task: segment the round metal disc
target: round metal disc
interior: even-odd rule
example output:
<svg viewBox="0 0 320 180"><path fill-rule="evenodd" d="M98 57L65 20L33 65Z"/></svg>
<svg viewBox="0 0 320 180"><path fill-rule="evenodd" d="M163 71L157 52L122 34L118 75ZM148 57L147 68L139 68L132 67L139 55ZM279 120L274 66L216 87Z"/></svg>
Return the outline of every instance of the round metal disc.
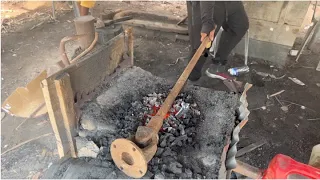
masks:
<svg viewBox="0 0 320 180"><path fill-rule="evenodd" d="M144 156L143 152L136 144L131 141L127 139L116 139L116 140L112 142L110 149L111 155L113 160L117 167L127 175L134 178L140 178L146 174L147 170L147 162Z"/></svg>

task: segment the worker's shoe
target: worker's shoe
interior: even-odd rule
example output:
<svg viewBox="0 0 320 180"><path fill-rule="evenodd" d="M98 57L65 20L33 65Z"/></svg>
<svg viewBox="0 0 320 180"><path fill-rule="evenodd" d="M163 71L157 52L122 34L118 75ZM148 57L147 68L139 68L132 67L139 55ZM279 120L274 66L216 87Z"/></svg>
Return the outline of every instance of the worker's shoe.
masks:
<svg viewBox="0 0 320 180"><path fill-rule="evenodd" d="M208 69L208 72L212 74L222 73L226 73L226 61L221 61L219 57L217 58L212 59L212 65L211 63Z"/></svg>
<svg viewBox="0 0 320 180"><path fill-rule="evenodd" d="M213 74L220 73L226 73L226 66L221 64L210 64L209 69L208 67L208 72Z"/></svg>

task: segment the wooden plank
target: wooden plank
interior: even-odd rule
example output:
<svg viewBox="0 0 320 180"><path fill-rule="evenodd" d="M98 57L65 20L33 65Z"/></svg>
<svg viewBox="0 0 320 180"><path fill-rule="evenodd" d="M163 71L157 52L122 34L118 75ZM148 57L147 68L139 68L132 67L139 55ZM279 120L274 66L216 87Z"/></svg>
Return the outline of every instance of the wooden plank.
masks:
<svg viewBox="0 0 320 180"><path fill-rule="evenodd" d="M237 152L236 157L239 157L245 154L254 150L255 150L255 149L260 147L266 143L265 141L258 141L260 142L253 143L243 148L238 151Z"/></svg>
<svg viewBox="0 0 320 180"><path fill-rule="evenodd" d="M46 79L41 82L43 94L48 112L51 125L53 129L56 139L57 147L60 158L65 157L76 157L76 149L74 141L71 136L73 136L75 131L72 126L71 128L72 120L65 122L68 118L72 119L72 115L69 114L73 111L69 110L73 108L73 95L69 93L73 91L72 90L70 84L70 80L69 76L64 75L62 79L58 78L57 80L53 81L50 79ZM57 91L55 84L57 84L59 91ZM61 93L66 93L62 96ZM72 101L69 99L72 98ZM68 98L66 97L71 96Z"/></svg>
<svg viewBox="0 0 320 180"><path fill-rule="evenodd" d="M133 66L134 64L134 54L133 39L133 28L128 28L126 31L127 44L128 48L128 52L130 60L131 65Z"/></svg>
<svg viewBox="0 0 320 180"><path fill-rule="evenodd" d="M76 117L74 105L74 100L73 96L74 96L71 86L70 77L67 73L65 73L60 77L56 77L59 78L55 80L56 89L59 100L61 112L63 119L64 124L67 138L69 146L68 150L70 150L66 153L72 157L77 157L76 145L74 137L76 136Z"/></svg>
<svg viewBox="0 0 320 180"><path fill-rule="evenodd" d="M55 89L56 88L50 88L49 85L50 84L49 80L46 79L41 82L43 94L45 100L48 113L50 121L54 134L56 138L56 142L59 155L60 158L64 157L64 156L68 150L66 148L70 146L66 145L63 139L67 136L64 130L64 124L62 120L61 122L62 116L62 115L60 111L59 102Z"/></svg>
<svg viewBox="0 0 320 180"><path fill-rule="evenodd" d="M116 41L115 41L114 45L110 51L108 52L109 56L109 61L107 61L106 71L107 75L109 75L113 73L116 68L117 68L119 64L122 59L124 53L126 49L125 43L125 39L123 38L124 39L120 39Z"/></svg>

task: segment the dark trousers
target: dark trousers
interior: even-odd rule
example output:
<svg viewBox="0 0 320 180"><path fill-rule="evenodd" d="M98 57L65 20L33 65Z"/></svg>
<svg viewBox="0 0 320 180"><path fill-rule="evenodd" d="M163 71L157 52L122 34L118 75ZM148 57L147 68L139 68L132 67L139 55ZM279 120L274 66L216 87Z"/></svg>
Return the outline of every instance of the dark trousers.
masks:
<svg viewBox="0 0 320 180"><path fill-rule="evenodd" d="M225 64L228 56L232 50L240 41L247 31L249 27L249 23L248 18L243 5L241 1L231 1L227 2L217 1L216 0L214 8L214 21L217 26L216 29L216 34L222 25L224 30L221 36L218 50L216 54L216 61L217 59L223 64ZM188 21L189 36L191 45L191 54L192 56L200 45L201 21L200 1L187 1ZM206 58L202 57L199 61L194 70L195 71L201 71L202 67L205 62Z"/></svg>

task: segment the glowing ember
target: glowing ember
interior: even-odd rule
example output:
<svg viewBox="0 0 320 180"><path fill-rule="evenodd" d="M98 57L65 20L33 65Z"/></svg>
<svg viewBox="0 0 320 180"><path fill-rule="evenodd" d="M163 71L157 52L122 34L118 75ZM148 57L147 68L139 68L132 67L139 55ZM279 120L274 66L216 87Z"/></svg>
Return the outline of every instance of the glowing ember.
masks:
<svg viewBox="0 0 320 180"><path fill-rule="evenodd" d="M173 129L174 129L178 128L180 124L182 124L184 119L186 119L187 114L190 110L190 108L198 106L194 103L191 107L190 104L185 102L182 98L178 98L173 104L171 108L167 114L166 114L163 125L161 131L169 132ZM145 112L143 116L143 124L146 126L151 119L153 115L154 117L160 108L162 106L161 105L165 99L165 95L160 93L159 94L153 93L154 94L149 94L148 97L144 97L143 100L143 104L147 106L149 110ZM197 114L200 115L199 111L195 109L191 109Z"/></svg>

